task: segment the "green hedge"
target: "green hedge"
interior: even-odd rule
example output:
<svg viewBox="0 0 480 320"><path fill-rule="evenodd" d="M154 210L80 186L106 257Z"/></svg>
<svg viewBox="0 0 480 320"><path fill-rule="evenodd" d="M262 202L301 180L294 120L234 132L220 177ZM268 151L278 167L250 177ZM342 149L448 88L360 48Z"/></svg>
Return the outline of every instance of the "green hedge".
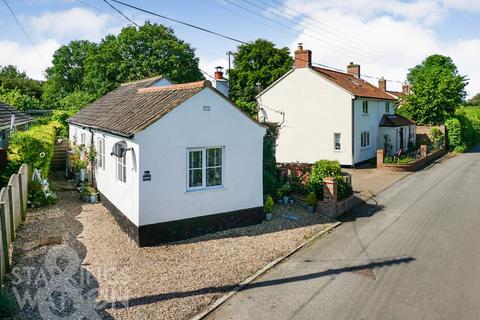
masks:
<svg viewBox="0 0 480 320"><path fill-rule="evenodd" d="M309 189L314 192L318 199L323 199L323 182L324 178L329 177L337 178L336 179L338 183L337 187L338 197L339 200L343 199L349 196L352 192L351 186L346 182L343 176L340 164L336 161L324 160L320 160L315 163L312 168L309 183Z"/></svg>
<svg viewBox="0 0 480 320"><path fill-rule="evenodd" d="M461 152L465 151L468 147L472 147L480 143L480 107L461 107L456 110L455 117L447 120L445 124L448 131L448 136L449 148Z"/></svg>
<svg viewBox="0 0 480 320"><path fill-rule="evenodd" d="M450 149L454 149L464 145L464 141L462 135L462 126L460 122L457 118L450 118L445 122L445 126L448 132L448 145Z"/></svg>
<svg viewBox="0 0 480 320"><path fill-rule="evenodd" d="M56 133L60 125L58 122L52 122L48 124L35 126L26 131L21 131L14 133L11 137L9 148L9 160L12 165L26 163L30 165L32 169L40 169L43 177L47 177L49 172L51 160L53 158Z"/></svg>

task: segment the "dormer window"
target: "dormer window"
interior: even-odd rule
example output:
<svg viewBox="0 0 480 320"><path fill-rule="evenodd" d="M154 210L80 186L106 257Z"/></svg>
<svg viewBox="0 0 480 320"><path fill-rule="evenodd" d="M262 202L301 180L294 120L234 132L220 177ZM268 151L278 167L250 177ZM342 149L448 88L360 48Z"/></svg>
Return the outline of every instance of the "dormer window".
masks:
<svg viewBox="0 0 480 320"><path fill-rule="evenodd" d="M368 101L363 101L362 108L363 115L364 114L368 114Z"/></svg>

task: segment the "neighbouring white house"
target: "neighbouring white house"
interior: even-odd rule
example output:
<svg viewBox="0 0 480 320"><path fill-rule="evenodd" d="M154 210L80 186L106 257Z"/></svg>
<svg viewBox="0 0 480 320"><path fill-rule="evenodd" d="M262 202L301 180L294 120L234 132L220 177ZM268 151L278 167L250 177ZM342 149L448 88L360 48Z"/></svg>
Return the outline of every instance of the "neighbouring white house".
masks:
<svg viewBox="0 0 480 320"><path fill-rule="evenodd" d="M338 160L342 166L354 166L375 157L377 148L386 148L386 154L394 154L401 149L406 150L415 140L415 123L395 113L395 107L401 93L386 91L386 80L380 79L378 88L361 78L360 66L352 63L348 65L346 73L312 65L311 52L300 45L295 52L295 63L292 69L257 96L259 107L259 118L264 121L282 123L277 144L277 161L282 163L293 162L312 163L321 159Z"/></svg>
<svg viewBox="0 0 480 320"><path fill-rule="evenodd" d="M237 107L209 81L180 84L173 84L165 78L158 77L124 84L86 107L68 119L70 139L73 143L87 145L94 144L97 152L96 181L101 200L110 210L124 230L141 246L145 246L188 238L231 227L259 223L264 220L262 175L263 167L263 140L266 130L262 125L241 111ZM226 94L228 88L220 70L216 71L214 84Z"/></svg>

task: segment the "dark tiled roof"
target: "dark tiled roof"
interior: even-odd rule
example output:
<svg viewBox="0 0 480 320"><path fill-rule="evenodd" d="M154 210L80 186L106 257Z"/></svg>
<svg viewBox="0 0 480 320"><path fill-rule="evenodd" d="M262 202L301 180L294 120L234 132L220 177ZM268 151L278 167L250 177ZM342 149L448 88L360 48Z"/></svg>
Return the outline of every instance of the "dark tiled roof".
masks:
<svg viewBox="0 0 480 320"><path fill-rule="evenodd" d="M313 67L313 69L331 81L335 83L351 93L356 96L361 97L378 99L391 100L396 100L396 97L391 96L391 95L377 87L365 81L347 73L332 70L318 67Z"/></svg>
<svg viewBox="0 0 480 320"><path fill-rule="evenodd" d="M93 128L123 136L132 136L136 133L148 127L173 109L199 92L207 86L211 86L210 81L200 81L195 83L148 87L157 81L161 78L153 78L140 81L124 84L86 107L68 119L67 122Z"/></svg>
<svg viewBox="0 0 480 320"><path fill-rule="evenodd" d="M382 119L379 126L382 127L394 127L411 125L415 125L415 122L412 121L402 116L397 114L395 115L389 115L385 114L382 118Z"/></svg>
<svg viewBox="0 0 480 320"><path fill-rule="evenodd" d="M0 129L4 129L6 127L10 128L12 114L16 115L15 116L15 123L19 124L24 123L26 123L34 121L34 118L29 116L26 114L20 111L1 102L0 103Z"/></svg>

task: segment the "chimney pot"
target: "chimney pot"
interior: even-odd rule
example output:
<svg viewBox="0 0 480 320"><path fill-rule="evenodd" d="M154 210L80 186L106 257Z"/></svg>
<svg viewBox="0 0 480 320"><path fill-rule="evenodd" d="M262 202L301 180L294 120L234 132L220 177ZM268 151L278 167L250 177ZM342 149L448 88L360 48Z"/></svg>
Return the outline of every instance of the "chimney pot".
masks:
<svg viewBox="0 0 480 320"><path fill-rule="evenodd" d="M223 67L219 66L215 67L216 71L215 70L214 76L215 80L219 80L223 79Z"/></svg>
<svg viewBox="0 0 480 320"><path fill-rule="evenodd" d="M386 79L383 78L385 77L381 77L378 81L378 85L379 89L381 89L383 91L387 91L387 83Z"/></svg>
<svg viewBox="0 0 480 320"><path fill-rule="evenodd" d="M404 82L402 86L402 91L404 95L406 95L410 94L410 85L406 82Z"/></svg>
<svg viewBox="0 0 480 320"><path fill-rule="evenodd" d="M298 50L295 51L295 58L294 67L297 68L310 68L312 65L312 57L311 59L312 54L311 50L304 50L303 48L303 44L299 42L298 46Z"/></svg>
<svg viewBox="0 0 480 320"><path fill-rule="evenodd" d="M349 62L351 63L347 66L347 73L354 76L355 78L360 79L360 65L356 64L353 63L353 62Z"/></svg>

